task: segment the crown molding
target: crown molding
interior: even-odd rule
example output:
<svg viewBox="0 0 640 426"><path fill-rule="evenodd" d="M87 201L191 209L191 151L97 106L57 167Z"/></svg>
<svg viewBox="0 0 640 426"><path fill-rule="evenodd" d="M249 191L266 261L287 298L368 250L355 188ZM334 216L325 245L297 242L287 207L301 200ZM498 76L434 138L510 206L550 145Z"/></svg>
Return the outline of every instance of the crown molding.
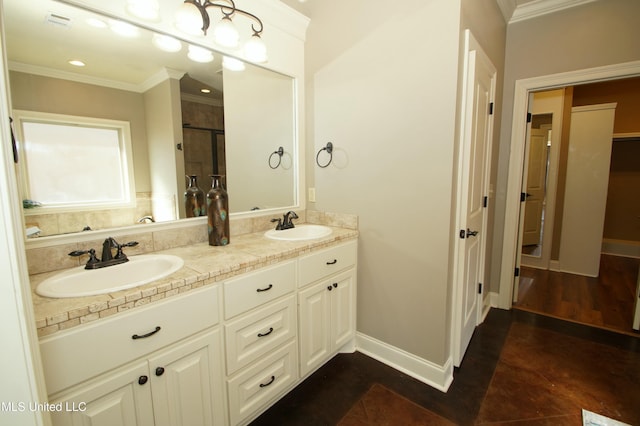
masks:
<svg viewBox="0 0 640 426"><path fill-rule="evenodd" d="M597 0L535 0L516 7L511 17L508 22L511 23L518 22L553 13L570 8L593 2Z"/></svg>
<svg viewBox="0 0 640 426"><path fill-rule="evenodd" d="M131 84L113 80L87 76L82 74L59 70L17 62L9 61L8 66L9 70L12 71L22 72L36 75L72 81L82 83L101 86L116 89L134 92L142 92L144 91L140 85L136 84Z"/></svg>

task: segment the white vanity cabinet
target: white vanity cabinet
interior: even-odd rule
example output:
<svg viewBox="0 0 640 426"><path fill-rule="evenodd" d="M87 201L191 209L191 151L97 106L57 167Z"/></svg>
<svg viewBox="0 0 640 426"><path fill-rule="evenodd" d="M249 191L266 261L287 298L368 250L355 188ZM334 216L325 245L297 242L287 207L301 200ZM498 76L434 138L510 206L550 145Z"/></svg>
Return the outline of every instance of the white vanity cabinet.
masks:
<svg viewBox="0 0 640 426"><path fill-rule="evenodd" d="M219 290L217 286L200 289L152 305L46 338L41 341L41 352L52 406L62 410L51 413L54 425L81 425L94 424L117 425L226 425L226 410L223 386L221 330L219 326Z"/></svg>
<svg viewBox="0 0 640 426"><path fill-rule="evenodd" d="M352 344L355 333L356 311L356 277L357 243L353 241L348 243L317 252L300 259L300 285L305 287L299 291L299 315L300 375L304 376L316 369L325 362L346 344Z"/></svg>
<svg viewBox="0 0 640 426"><path fill-rule="evenodd" d="M297 314L295 293L296 287L296 260L291 260L228 280L224 283L225 337L227 384L230 423L234 425L242 423L272 403L297 381Z"/></svg>

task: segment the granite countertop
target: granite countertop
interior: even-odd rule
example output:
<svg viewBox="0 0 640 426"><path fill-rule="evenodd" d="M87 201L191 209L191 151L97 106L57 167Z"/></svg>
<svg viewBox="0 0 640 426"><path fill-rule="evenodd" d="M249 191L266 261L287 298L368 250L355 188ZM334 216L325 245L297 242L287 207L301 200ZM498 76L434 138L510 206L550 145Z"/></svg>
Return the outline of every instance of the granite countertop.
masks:
<svg viewBox="0 0 640 426"><path fill-rule="evenodd" d="M218 283L231 277L289 259L348 240L357 238L358 230L334 227L330 227L333 231L331 235L318 239L302 241L277 241L266 238L263 232L235 236L228 246L209 246L206 242L155 252L159 254L174 254L184 259L184 266L174 273L162 279L131 289L101 295L73 298L49 298L40 296L34 292L38 284L61 271L30 275L32 296L37 327L39 338L157 301L201 287Z"/></svg>

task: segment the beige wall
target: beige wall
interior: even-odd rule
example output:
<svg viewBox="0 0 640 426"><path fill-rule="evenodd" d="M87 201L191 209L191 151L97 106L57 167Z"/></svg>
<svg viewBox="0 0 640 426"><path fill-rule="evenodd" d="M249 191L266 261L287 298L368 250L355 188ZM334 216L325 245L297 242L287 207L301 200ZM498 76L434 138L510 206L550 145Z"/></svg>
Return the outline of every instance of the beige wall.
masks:
<svg viewBox="0 0 640 426"><path fill-rule="evenodd" d="M640 174L640 138L632 141L618 141L613 143L605 221L604 239L622 240L640 242ZM614 125L614 134L640 134L640 78L634 78L577 86L574 89L573 106L577 106L617 102Z"/></svg>
<svg viewBox="0 0 640 426"><path fill-rule="evenodd" d="M308 4L310 23L306 47L307 85L308 160L307 166L309 186L315 186L317 202L310 208L359 214L360 242L358 289L358 331L437 365L443 365L450 357L450 247L453 223L452 218L459 52L461 44L461 2L448 0L411 0L396 8L381 0L338 1L332 0ZM500 37L486 27L497 24L498 9L492 6L482 11L492 19L465 19L488 45L487 49L500 66ZM333 164L323 169L315 165L315 153L330 140L334 145Z"/></svg>
<svg viewBox="0 0 640 426"><path fill-rule="evenodd" d="M601 0L536 18L508 25L505 65L505 74L498 174L496 191L497 201L495 223L504 223L505 196L508 174L514 87L515 80L549 75L569 71L640 60L640 27L637 22L640 15L640 3L636 0ZM492 272L493 277L499 277L502 255L503 229L495 227ZM492 282L492 291L498 291L496 278Z"/></svg>
<svg viewBox="0 0 640 426"><path fill-rule="evenodd" d="M145 112L142 94L100 86L12 71L10 77L12 108L33 111L126 121L130 123L136 188L136 192L149 192L150 189Z"/></svg>

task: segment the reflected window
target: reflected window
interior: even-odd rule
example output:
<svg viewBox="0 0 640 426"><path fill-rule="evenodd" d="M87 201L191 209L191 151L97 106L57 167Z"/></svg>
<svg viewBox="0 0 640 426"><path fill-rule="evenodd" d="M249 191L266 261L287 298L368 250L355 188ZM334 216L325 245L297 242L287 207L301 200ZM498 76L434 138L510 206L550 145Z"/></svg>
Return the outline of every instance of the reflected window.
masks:
<svg viewBox="0 0 640 426"><path fill-rule="evenodd" d="M135 199L129 126L128 122L22 111L14 111L17 132L21 150L23 198L40 203L43 209L81 209L86 210L135 205Z"/></svg>

